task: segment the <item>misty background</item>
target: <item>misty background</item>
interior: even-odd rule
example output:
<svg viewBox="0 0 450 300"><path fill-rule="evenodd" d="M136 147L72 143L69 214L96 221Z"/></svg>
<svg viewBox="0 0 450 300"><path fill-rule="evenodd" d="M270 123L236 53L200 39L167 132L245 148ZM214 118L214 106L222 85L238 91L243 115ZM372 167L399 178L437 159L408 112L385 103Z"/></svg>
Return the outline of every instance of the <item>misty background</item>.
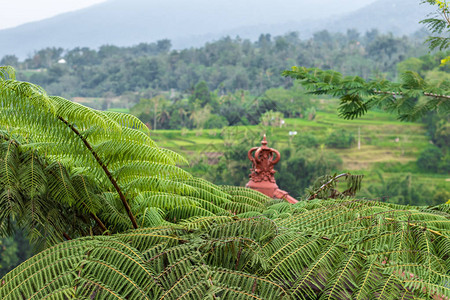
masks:
<svg viewBox="0 0 450 300"><path fill-rule="evenodd" d="M353 28L362 33L376 27L381 33L390 32L396 35L412 34L423 27L418 23L430 10L430 6L420 5L418 1L402 0L343 0L339 1L329 0L320 1L294 0L269 1L253 0L241 1L237 0L221 1L195 0L190 1L178 0L158 0L154 1L136 0L110 0L86 8L58 15L44 20L28 23L12 28L0 30L0 58L6 55L15 55L21 59L32 56L35 51L47 47L60 47L67 49L78 47L97 48L102 45L131 46L144 42L148 43L163 39L171 40L173 49L179 49L202 46L206 42L217 40L225 36L256 40L261 33L268 33L272 35L279 35L294 31L298 32L300 38L308 38L315 32L326 29L332 32L343 32Z"/></svg>

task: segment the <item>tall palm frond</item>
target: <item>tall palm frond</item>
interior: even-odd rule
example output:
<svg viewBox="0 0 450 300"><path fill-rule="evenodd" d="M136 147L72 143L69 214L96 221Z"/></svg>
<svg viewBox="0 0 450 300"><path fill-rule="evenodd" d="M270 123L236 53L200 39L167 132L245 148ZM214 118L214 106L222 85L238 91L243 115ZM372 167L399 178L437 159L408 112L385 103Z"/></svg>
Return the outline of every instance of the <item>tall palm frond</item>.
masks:
<svg viewBox="0 0 450 300"><path fill-rule="evenodd" d="M13 79L2 79L0 83L1 103L0 126L10 134L20 135L28 141L26 146L37 150L43 155L55 161L59 161L73 168L83 169L84 174L99 181L108 190L115 189L124 205L135 227L134 217L123 194L119 185L111 173L119 169L126 167L127 163L152 162L150 174L164 172L165 165L175 166L180 160L180 156L172 152L160 149L148 136L148 128L136 118L131 115L97 111L72 102L60 97L49 97L43 89L30 83L20 82ZM187 179L190 175L178 168L171 168L170 172Z"/></svg>
<svg viewBox="0 0 450 300"><path fill-rule="evenodd" d="M100 191L94 183L80 174L70 174L64 166L58 162L47 163L43 158L34 151L24 150L17 141L11 140L0 142L0 198L2 208L0 216L0 228L4 229L0 232L2 236L9 234L13 227L23 227L37 244L50 244L62 241L63 235L67 237L78 237L91 232L99 233L107 229L96 215L100 210L98 198Z"/></svg>
<svg viewBox="0 0 450 300"><path fill-rule="evenodd" d="M69 200L74 196L67 197L83 190L84 209L99 221L104 222L109 231L116 232L138 227L138 219L143 226L159 223L159 216L167 221L176 222L192 217L199 216L230 215L254 211L261 212L268 198L257 193L242 189L232 193L232 189L218 187L207 181L192 177L189 173L178 167L179 163L186 163L185 159L176 153L166 149L159 148L149 135L148 128L134 116L112 112L96 111L60 97L48 96L43 89L30 83L15 81L12 69L2 67L4 76L0 78L0 128L2 135L19 142L22 149L35 151L35 155L46 161L55 174L66 174L62 176L48 179L51 186L53 179L59 183L54 186L61 189L55 194L55 200L80 207L79 201ZM77 180L74 189L63 184L70 176ZM84 185L86 181L97 184L96 192L88 191ZM154 215L157 219L148 223L150 215ZM13 202L19 206L24 205L19 202Z"/></svg>

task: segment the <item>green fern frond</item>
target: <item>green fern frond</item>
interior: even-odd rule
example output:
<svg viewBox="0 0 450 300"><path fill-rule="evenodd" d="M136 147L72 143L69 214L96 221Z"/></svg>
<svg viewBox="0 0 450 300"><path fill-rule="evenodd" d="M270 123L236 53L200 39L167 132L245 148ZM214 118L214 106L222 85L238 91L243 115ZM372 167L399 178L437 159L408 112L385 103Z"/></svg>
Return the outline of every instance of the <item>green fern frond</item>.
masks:
<svg viewBox="0 0 450 300"><path fill-rule="evenodd" d="M39 155L62 166L61 168L70 168L86 178L95 178L104 191L116 191L134 227L137 226L124 193L121 189L137 192L151 190L167 190L184 195L196 195L195 189L181 182L192 177L187 173L176 167L176 163L187 163L183 157L169 150L158 148L148 134L148 128L134 116L110 112L103 112L94 110L60 97L49 97L42 88L29 83L12 80L1 80L0 85L1 100L0 128L9 134L25 138L24 148L38 151ZM57 199L69 205L81 204L80 200L74 202L75 194L68 184L67 189L62 189L56 193ZM93 194L84 201L96 200ZM149 186L143 187L144 181L151 182ZM60 176L59 181L63 183L67 180ZM57 173L56 169L52 172Z"/></svg>
<svg viewBox="0 0 450 300"><path fill-rule="evenodd" d="M233 220L233 218L229 216L219 216L205 217L195 216L180 222L178 223L183 226L188 230L201 229L209 228L217 224L223 224Z"/></svg>
<svg viewBox="0 0 450 300"><path fill-rule="evenodd" d="M117 178L118 182L127 182L131 180L139 177L152 176L156 176L163 179L178 179L183 180L187 179L192 178L192 175L182 169L175 166L156 162L142 161L134 161L123 165L119 169L112 171L113 176Z"/></svg>
<svg viewBox="0 0 450 300"><path fill-rule="evenodd" d="M137 229L110 237L93 237L66 242L49 249L26 262L2 279L0 294L1 299L12 299L20 293L43 291L38 297L73 289L89 298L96 290L100 297L112 297L111 291L121 297L137 297L155 299L168 299L188 297L225 296L270 299L347 299L373 299L428 298L447 295L449 290L445 285L448 278L449 234L433 229L432 222L448 220L447 211L413 208L374 201L332 200L298 202L289 210L280 203L271 203L271 210L286 213L287 218L272 220L261 216L246 219L224 216L193 217L174 226L169 224L158 227ZM80 290L81 281L86 289ZM325 214L326 221L319 218ZM59 280L60 276L66 276L64 280Z"/></svg>
<svg viewBox="0 0 450 300"><path fill-rule="evenodd" d="M108 111L107 111L102 112L102 113L123 127L132 128L136 129L148 134L149 130L147 126L141 121L136 117L134 115L116 112Z"/></svg>
<svg viewBox="0 0 450 300"><path fill-rule="evenodd" d="M224 285L228 285L236 287L242 287L243 290L251 291L264 299L288 299L289 295L287 291L283 288L283 286L273 281L253 275L228 269L219 268L215 268L212 278L211 278L213 282L221 283L219 284Z"/></svg>
<svg viewBox="0 0 450 300"><path fill-rule="evenodd" d="M170 221L171 222L175 223L181 220L196 216L209 217L215 216L215 214L210 211L199 206L185 206L181 207L177 207L167 212L166 219Z"/></svg>
<svg viewBox="0 0 450 300"><path fill-rule="evenodd" d="M91 127L94 126L119 134L121 133L122 126L108 117L105 113L91 109L75 102L70 101L61 97L55 96L49 97L55 104L57 108L56 112L57 116L62 118L66 120L71 120L71 123L82 131Z"/></svg>
<svg viewBox="0 0 450 300"><path fill-rule="evenodd" d="M173 194L162 192L144 192L137 196L134 200L141 205L145 207L156 207L161 209L164 211L168 211L173 209L177 207L195 206L199 207L201 205L193 198L181 196L177 194Z"/></svg>
<svg viewBox="0 0 450 300"><path fill-rule="evenodd" d="M235 215L240 214L247 212L258 212L262 213L264 207L262 206L249 204L248 202L254 202L254 200L250 198L242 197L233 199L234 201L227 202L221 205L222 208L230 212ZM243 200L243 202L239 202L239 200Z"/></svg>
<svg viewBox="0 0 450 300"><path fill-rule="evenodd" d="M162 152L163 152L169 157L170 157L175 164L180 164L187 165L188 163L187 159L183 156L171 150L163 148L160 148Z"/></svg>
<svg viewBox="0 0 450 300"><path fill-rule="evenodd" d="M114 167L114 162L117 162L121 164L125 162L136 161L145 161L158 162L168 164L174 164L174 161L162 151L158 148L142 145L139 147L125 141L110 140L97 144L93 147L95 152L101 153L102 157L106 164L113 164Z"/></svg>
<svg viewBox="0 0 450 300"><path fill-rule="evenodd" d="M188 197L191 199L195 201L202 207L207 210L211 212L215 215L217 216L224 215L231 215L231 213L229 211L222 207L223 205L221 204L219 205L211 202L204 199L199 198L195 197Z"/></svg>
<svg viewBox="0 0 450 300"><path fill-rule="evenodd" d="M15 80L15 69L10 66L0 66L0 79L3 80Z"/></svg>
<svg viewBox="0 0 450 300"><path fill-rule="evenodd" d="M3 78L0 78L0 94L1 96L0 101L2 109L12 107L16 109L17 113L11 117L18 117L20 113L30 113L37 110L45 114L56 114L56 108L54 103L43 89L36 85L30 83L17 81L13 79L4 80Z"/></svg>
<svg viewBox="0 0 450 300"><path fill-rule="evenodd" d="M0 143L0 165L5 157L10 164L8 168L0 168L0 197L4 202L0 222L2 228L8 229L7 224L15 223L17 226L21 226L36 244L42 245L55 243L61 241L64 233L77 237L90 230L97 233L98 231L88 214L95 214L99 209L97 195L99 191L90 179L78 174L70 175L65 167L57 162L49 164L33 151L24 149L19 143L12 141ZM8 184L11 180L14 174L14 184ZM72 222L72 217L81 218L76 221Z"/></svg>
<svg viewBox="0 0 450 300"><path fill-rule="evenodd" d="M110 224L113 224L119 231L131 229L131 225L125 211L124 210L121 202L119 198L116 193L110 192L104 192L99 197L100 201L99 204L102 208L102 210L99 214L100 218L106 221Z"/></svg>
<svg viewBox="0 0 450 300"><path fill-rule="evenodd" d="M148 191L163 192L173 193L188 196L198 196L198 190L190 185L183 182L168 179L164 179L153 176L148 176L146 177L138 178L131 181L123 185L124 192L138 194L142 192Z"/></svg>
<svg viewBox="0 0 450 300"><path fill-rule="evenodd" d="M194 178L187 180L184 182L196 188L200 191L204 191L205 193L205 197L201 196L206 200L211 200L214 196L225 199L230 199L230 195L228 192L224 191L219 187L203 179L199 178Z"/></svg>
<svg viewBox="0 0 450 300"><path fill-rule="evenodd" d="M351 252L349 256L344 256L342 260L337 264L336 263L337 268L331 276L329 282L325 283L324 292L321 299L348 299L352 298L352 292L356 287L356 280L358 275L363 268L363 261L359 253Z"/></svg>
<svg viewBox="0 0 450 300"><path fill-rule="evenodd" d="M148 227L153 227L166 225L169 223L164 220L165 214L161 209L153 207L145 207L142 212L138 215L138 222L140 226L145 228Z"/></svg>

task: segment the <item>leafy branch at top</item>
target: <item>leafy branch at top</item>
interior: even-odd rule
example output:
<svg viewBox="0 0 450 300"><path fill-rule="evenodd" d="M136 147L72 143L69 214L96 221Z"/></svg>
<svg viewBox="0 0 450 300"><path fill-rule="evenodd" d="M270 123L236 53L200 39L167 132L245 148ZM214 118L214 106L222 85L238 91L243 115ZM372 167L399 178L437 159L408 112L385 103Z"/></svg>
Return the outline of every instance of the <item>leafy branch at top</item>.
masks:
<svg viewBox="0 0 450 300"><path fill-rule="evenodd" d="M430 17L419 22L423 24L432 32L438 35L428 37L426 41L429 45L430 49L435 49L444 50L450 46L450 38L443 36L446 32L448 35L450 28L450 12L448 4L446 0L442 1L438 0L425 0L421 3L427 3L437 7L437 11L431 14ZM442 64L446 64L450 59L450 55L442 60Z"/></svg>
<svg viewBox="0 0 450 300"><path fill-rule="evenodd" d="M367 81L358 76L349 76L345 77L340 73L332 70L326 71L314 68L293 67L291 71L283 71L284 76L300 80L301 84L313 94L320 95L328 95L340 98L339 115L347 119L353 119L364 115L369 109L377 107L396 112L401 120L414 120L435 109L438 113L448 114L450 110L450 81L444 81L437 84L433 84L423 79L417 72L407 71L402 74L398 84L385 79L371 80ZM435 49L444 50L450 46L450 38L445 36L450 32L450 10L446 0L423 0L422 3L427 3L437 8L436 12L430 15L430 17L421 21L434 35L430 36L427 41L431 50ZM442 65L450 60L450 56L442 59Z"/></svg>
<svg viewBox="0 0 450 300"><path fill-rule="evenodd" d="M369 80L365 80L358 76L344 76L339 72L331 70L322 70L315 68L293 67L292 70L282 72L283 76L294 78L299 80L302 86L308 90L313 94L320 95L328 95L340 98L339 115L346 119L352 119L360 117L366 113L370 109L378 107L390 111L396 112L401 120L414 120L419 118L429 111L434 110L445 114L450 111L450 82L445 81L437 85L424 80L418 73L410 71L403 73L401 77L401 82L397 83L389 81L385 79ZM418 100L420 96L425 96L425 99Z"/></svg>

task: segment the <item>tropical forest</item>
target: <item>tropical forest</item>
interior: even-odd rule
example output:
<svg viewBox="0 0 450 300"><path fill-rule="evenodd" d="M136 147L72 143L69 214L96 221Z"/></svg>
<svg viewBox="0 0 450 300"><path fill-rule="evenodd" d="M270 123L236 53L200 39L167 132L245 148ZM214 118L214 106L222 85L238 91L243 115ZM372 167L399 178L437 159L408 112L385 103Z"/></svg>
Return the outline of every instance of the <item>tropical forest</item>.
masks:
<svg viewBox="0 0 450 300"><path fill-rule="evenodd" d="M404 36L375 29L361 31L353 27L340 32L322 28L305 37L295 30L280 35L262 32L255 39L226 35L194 47L176 48L169 38L129 45L104 44L98 47L81 46L70 48L48 45L25 57L11 53L0 57L0 299L195 299L417 299L450 300L450 3L445 0L416 0L424 9L418 31Z"/></svg>

